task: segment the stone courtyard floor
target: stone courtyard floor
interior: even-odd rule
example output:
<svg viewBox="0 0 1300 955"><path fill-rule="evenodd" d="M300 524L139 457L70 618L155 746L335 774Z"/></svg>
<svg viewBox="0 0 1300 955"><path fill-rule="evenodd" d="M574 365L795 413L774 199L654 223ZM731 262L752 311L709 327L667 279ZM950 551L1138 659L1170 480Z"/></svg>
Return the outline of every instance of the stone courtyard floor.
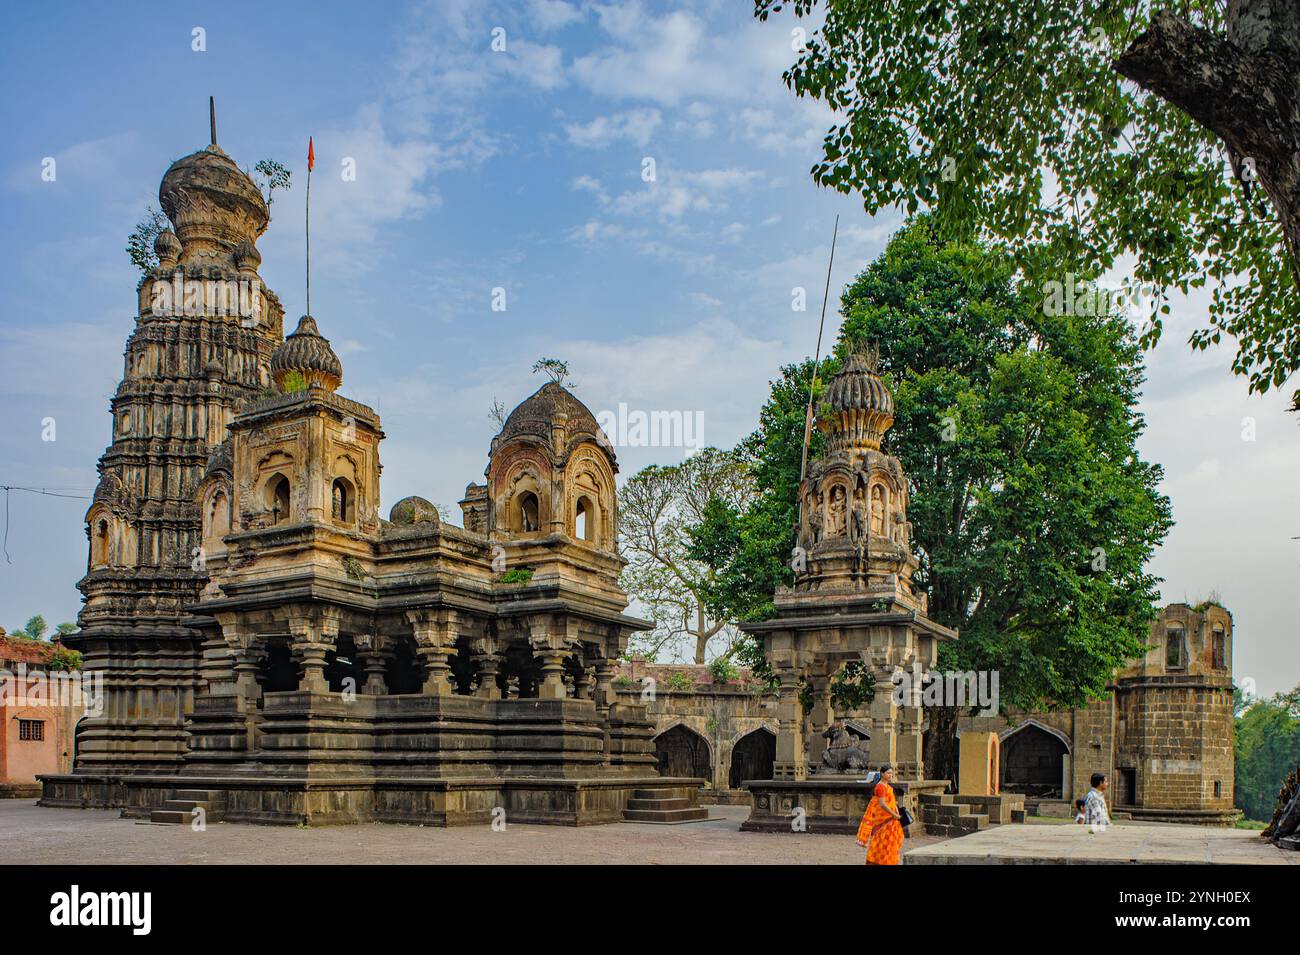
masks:
<svg viewBox="0 0 1300 955"><path fill-rule="evenodd" d="M708 822L674 826L623 824L578 828L515 825L499 833L484 825L449 829L374 824L315 828L271 827L214 823L201 833L184 826L153 825L121 818L116 810L78 810L43 808L25 800L0 800L0 865L11 864L432 864L861 864L864 857L850 836L740 833L748 807L712 806ZM1283 852L1261 842L1256 832L1159 825L1120 825L1099 836L1074 825L1006 825L950 841L924 836L907 839L908 863L945 864L999 862L1087 862L1300 864L1300 853Z"/></svg>
<svg viewBox="0 0 1300 955"><path fill-rule="evenodd" d="M1300 852L1284 851L1261 840L1258 831L1161 824L1120 824L1096 834L1077 824L1032 824L1006 825L921 847L908 860L913 864L945 865L960 864L1223 864L1300 866Z"/></svg>
<svg viewBox="0 0 1300 955"><path fill-rule="evenodd" d="M432 828L379 824L310 828L211 824L201 833L184 826L153 825L120 818L116 810L81 810L42 808L27 800L0 800L0 864L415 864L863 864L863 855L851 836L741 833L738 826L748 816L748 807L712 805L708 822L666 826L628 823L580 828L515 825L497 833L487 826ZM906 840L919 846L937 842L934 838L920 837Z"/></svg>

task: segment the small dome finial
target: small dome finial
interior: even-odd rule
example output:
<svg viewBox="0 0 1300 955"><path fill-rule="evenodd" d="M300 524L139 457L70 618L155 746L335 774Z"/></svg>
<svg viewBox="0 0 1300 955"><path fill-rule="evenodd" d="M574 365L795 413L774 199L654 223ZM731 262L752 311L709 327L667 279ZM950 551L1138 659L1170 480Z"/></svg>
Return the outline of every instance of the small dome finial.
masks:
<svg viewBox="0 0 1300 955"><path fill-rule="evenodd" d="M321 335L313 318L309 315L303 315L300 319L297 327L272 354L270 361L270 369L277 386L283 391L293 374L299 374L307 388L320 387L333 392L342 382L342 367L328 340Z"/></svg>

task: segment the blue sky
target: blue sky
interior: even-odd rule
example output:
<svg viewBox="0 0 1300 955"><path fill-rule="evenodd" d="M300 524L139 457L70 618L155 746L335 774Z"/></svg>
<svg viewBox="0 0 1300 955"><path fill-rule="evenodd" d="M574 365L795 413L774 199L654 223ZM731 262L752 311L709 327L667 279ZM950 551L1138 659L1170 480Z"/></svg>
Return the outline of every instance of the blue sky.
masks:
<svg viewBox="0 0 1300 955"><path fill-rule="evenodd" d="M1 105L0 184L7 228L0 232L0 268L8 307L0 317L0 483L88 493L111 429L106 405L122 372L122 349L133 324L135 273L122 248L170 162L207 144L207 96L216 96L219 143L244 167L269 156L295 169L293 189L275 196L261 270L293 321L304 309L302 216L306 137L315 136L317 164L312 183L313 313L345 363L344 393L375 406L384 419L384 508L409 493L452 507L485 466L494 397L511 407L541 384L529 369L539 356L565 358L589 407L703 412L705 443L728 446L750 431L776 368L812 352L832 221L842 215L833 291L876 256L900 219L866 216L857 201L815 188L808 175L831 115L786 91L779 74L792 59L790 18L758 24L745 2L597 3L520 0L514 3L224 4L213 10L161 4L21 6L8 13L0 70L10 94ZM1267 693L1300 680L1291 599L1300 549L1295 490L1300 441L1281 394L1253 398L1229 372L1229 348L1194 355L1183 342L1205 315L1204 298L1178 301L1164 341L1149 358L1144 455L1165 465L1177 526L1154 563L1170 601L1219 593L1237 620L1236 673ZM54 621L74 618L86 553L82 501L11 493L6 563L0 554L0 624L13 628L38 610ZM648 464L681 461L681 448L620 448L623 477ZM807 288L808 311L791 310L791 289ZM41 181L41 160L57 159L57 181ZM44 417L56 418L57 441L40 441ZM1255 418L1256 441L1242 441L1242 420ZM492 311L493 288L505 289L506 311ZM205 30L206 52L192 50L194 27ZM493 29L504 29L505 51L492 51ZM347 158L356 161L355 182L339 175ZM641 178L646 157L655 160L655 182Z"/></svg>

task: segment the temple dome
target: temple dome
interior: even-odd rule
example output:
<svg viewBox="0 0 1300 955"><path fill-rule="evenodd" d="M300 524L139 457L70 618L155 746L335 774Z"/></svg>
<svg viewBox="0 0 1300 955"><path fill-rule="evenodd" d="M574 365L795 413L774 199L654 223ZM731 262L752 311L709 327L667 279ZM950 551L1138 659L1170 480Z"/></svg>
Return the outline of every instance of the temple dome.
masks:
<svg viewBox="0 0 1300 955"><path fill-rule="evenodd" d="M550 440L554 426L563 416L565 431L570 440L579 435L589 435L608 447L608 442L595 418L587 407L559 383L553 381L547 383L513 410L506 420L497 441L502 442L521 435L531 435Z"/></svg>
<svg viewBox="0 0 1300 955"><path fill-rule="evenodd" d="M440 524L440 517L436 508L430 501L418 496L409 496L398 501L390 511L389 520L393 525L406 526L421 523Z"/></svg>
<svg viewBox="0 0 1300 955"><path fill-rule="evenodd" d="M342 367L328 340L321 336L312 316L304 315L300 319L297 327L272 354L270 361L270 371L277 385L283 390L287 376L294 372L300 373L308 387L317 386L333 391L342 383Z"/></svg>
<svg viewBox="0 0 1300 955"><path fill-rule="evenodd" d="M875 354L850 354L841 368L829 381L818 421L819 430L828 435L832 447L855 446L879 449L884 433L892 426L894 409L892 394L877 372Z"/></svg>
<svg viewBox="0 0 1300 955"><path fill-rule="evenodd" d="M159 188L159 200L184 249L184 260L227 253L242 241L252 242L264 232L269 222L269 210L261 192L253 181L215 143L174 162L164 175Z"/></svg>
<svg viewBox="0 0 1300 955"><path fill-rule="evenodd" d="M160 265L167 267L175 265L181 254L182 250L181 244L174 232L169 227L159 232L154 242L154 250L159 260Z"/></svg>

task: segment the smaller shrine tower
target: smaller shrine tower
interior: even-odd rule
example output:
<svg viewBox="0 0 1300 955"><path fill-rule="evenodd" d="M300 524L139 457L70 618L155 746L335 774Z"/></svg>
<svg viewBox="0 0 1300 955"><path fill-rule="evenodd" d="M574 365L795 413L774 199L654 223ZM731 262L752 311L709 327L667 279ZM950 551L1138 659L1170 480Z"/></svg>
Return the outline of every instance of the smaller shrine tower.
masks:
<svg viewBox="0 0 1300 955"><path fill-rule="evenodd" d="M877 372L874 352L851 354L830 381L816 422L825 439L825 450L811 462L799 489L800 519L791 564L796 579L792 588L778 588L773 600L778 611L774 619L741 627L762 641L766 655L780 681L778 710L780 723L774 773L779 778L803 779L818 763L826 744L819 734L805 744L801 693L806 686L813 696L812 725L821 729L835 721L830 683L849 661L861 661L874 685L869 721L871 763L893 765L902 781L923 778L919 684L899 706L893 676L897 670L928 669L936 662L938 642L957 638L957 633L928 619L926 598L911 582L917 563L911 551L907 482L900 461L882 450L882 440L893 422L893 396Z"/></svg>

